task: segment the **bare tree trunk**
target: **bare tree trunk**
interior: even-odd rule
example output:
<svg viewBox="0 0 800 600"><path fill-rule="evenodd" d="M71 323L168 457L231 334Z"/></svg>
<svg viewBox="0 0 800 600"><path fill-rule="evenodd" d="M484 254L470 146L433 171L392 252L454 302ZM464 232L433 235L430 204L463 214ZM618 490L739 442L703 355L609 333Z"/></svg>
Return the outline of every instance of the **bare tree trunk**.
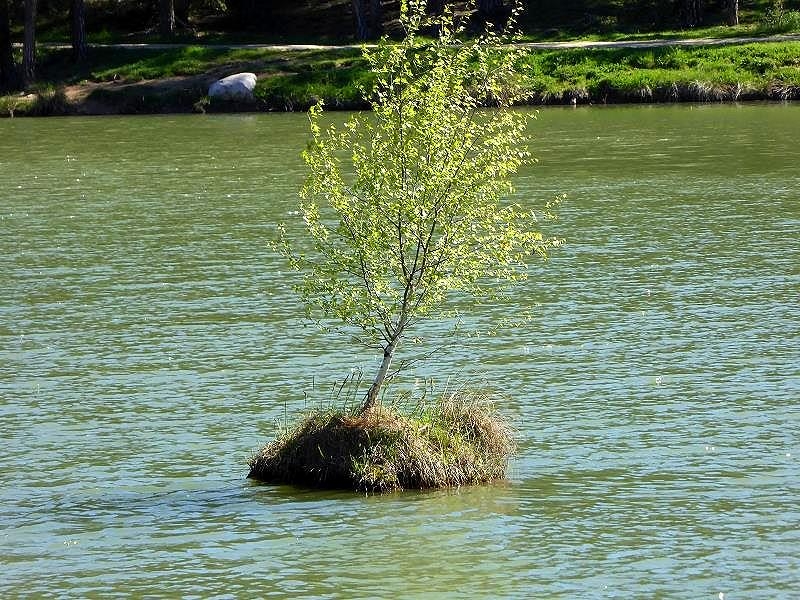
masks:
<svg viewBox="0 0 800 600"><path fill-rule="evenodd" d="M175 21L174 0L159 0L159 28L160 34L164 37L171 37L175 31Z"/></svg>
<svg viewBox="0 0 800 600"><path fill-rule="evenodd" d="M35 40L36 11L37 7L37 0L25 0L24 7L24 28L23 51L23 82L26 86L33 82L35 78L35 59L36 55Z"/></svg>
<svg viewBox="0 0 800 600"><path fill-rule="evenodd" d="M71 32L72 50L73 60L76 62L83 62L86 58L88 49L86 40L85 19L85 0L73 0L70 7Z"/></svg>
<svg viewBox="0 0 800 600"><path fill-rule="evenodd" d="M351 3L353 8L356 30L357 39L362 40L368 39L369 35L369 27L367 19L368 15L367 14L368 10L364 0L352 0Z"/></svg>
<svg viewBox="0 0 800 600"><path fill-rule="evenodd" d="M738 0L726 0L727 24L730 26L735 26L739 24L739 4Z"/></svg>
<svg viewBox="0 0 800 600"><path fill-rule="evenodd" d="M362 415L377 405L379 394L386 379L399 338L395 337L393 341L385 348L383 358L377 374L367 393L366 398L360 410Z"/></svg>
<svg viewBox="0 0 800 600"><path fill-rule="evenodd" d="M17 84L16 67L14 63L10 30L10 20L8 4L8 0L0 0L0 89L11 89Z"/></svg>

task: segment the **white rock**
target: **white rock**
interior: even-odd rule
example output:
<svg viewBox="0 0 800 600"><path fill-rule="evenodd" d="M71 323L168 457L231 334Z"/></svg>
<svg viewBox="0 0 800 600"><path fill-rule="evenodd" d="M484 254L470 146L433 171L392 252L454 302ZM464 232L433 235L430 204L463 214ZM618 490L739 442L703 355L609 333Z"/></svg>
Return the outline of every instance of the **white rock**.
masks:
<svg viewBox="0 0 800 600"><path fill-rule="evenodd" d="M257 78L255 74L251 73L238 73L224 78L217 81L210 86L208 93L208 97L230 100L254 100L253 91L256 85Z"/></svg>

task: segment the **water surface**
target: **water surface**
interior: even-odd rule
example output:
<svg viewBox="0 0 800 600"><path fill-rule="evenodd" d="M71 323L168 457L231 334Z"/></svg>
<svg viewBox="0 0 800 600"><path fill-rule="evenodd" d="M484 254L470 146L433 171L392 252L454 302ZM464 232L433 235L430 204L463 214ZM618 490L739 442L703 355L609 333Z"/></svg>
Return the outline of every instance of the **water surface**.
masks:
<svg viewBox="0 0 800 600"><path fill-rule="evenodd" d="M0 121L0 426L4 450L0 458L0 596L176 596L352 598L575 597L773 598L800 595L800 442L800 105L749 105L546 109L531 126L540 163L518 177L517 201L533 203L566 192L557 231L569 241L546 266L536 264L513 300L480 313L497 317L536 307L536 320L525 328L449 346L408 374L406 382L472 378L504 392L503 410L516 421L522 446L506 485L375 497L258 485L245 480L247 457L309 398L326 401L333 383L354 369L374 370L377 357L304 326L285 266L266 245L278 221L297 231L296 194L304 173L299 154L307 138L305 117L296 115L75 118ZM442 327L424 331L433 345Z"/></svg>

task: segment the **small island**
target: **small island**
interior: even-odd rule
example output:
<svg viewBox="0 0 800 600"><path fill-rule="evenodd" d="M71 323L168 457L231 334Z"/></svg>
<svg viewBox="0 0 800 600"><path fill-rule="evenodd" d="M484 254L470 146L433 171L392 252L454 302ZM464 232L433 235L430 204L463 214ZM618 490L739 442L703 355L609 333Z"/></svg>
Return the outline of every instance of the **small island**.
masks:
<svg viewBox="0 0 800 600"><path fill-rule="evenodd" d="M427 14L425 0L405 4L400 18L405 34L398 43L385 39L376 47L363 50L376 81L366 95L372 108L371 115L353 114L343 127L323 124L321 103L309 112L313 140L303 155L309 171L300 210L311 250L298 251L282 225L276 245L301 278L296 288L310 318L329 329L337 326L343 337L380 353L382 359L360 406L350 411L314 411L251 459L249 476L269 482L351 487L366 491L457 486L501 479L514 444L509 426L495 414L491 396L469 388L446 392L432 402L416 402L416 408L404 414L393 402L381 402L396 354L410 332L423 336L425 321L452 317L454 295L489 302L528 278L528 262L545 258L562 240L544 235L538 228L553 216L553 202L545 202L538 211L504 201L511 191L510 177L532 159L526 145L529 113L511 110L520 92L514 81L514 64L526 50L507 51L505 37L490 28L465 44L458 37L464 31L451 11L432 17ZM486 103L495 107L489 112L480 109ZM432 40L421 35L436 32Z"/></svg>

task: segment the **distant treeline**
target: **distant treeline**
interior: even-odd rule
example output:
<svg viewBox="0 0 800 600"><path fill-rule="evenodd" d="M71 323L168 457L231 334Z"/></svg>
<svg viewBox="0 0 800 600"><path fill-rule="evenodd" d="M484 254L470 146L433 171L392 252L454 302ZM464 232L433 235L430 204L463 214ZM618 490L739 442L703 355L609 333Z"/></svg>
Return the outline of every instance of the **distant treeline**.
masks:
<svg viewBox="0 0 800 600"><path fill-rule="evenodd" d="M356 40L366 40L398 33L399 0L0 0L0 90L21 89L36 81L36 41L69 41L73 49L73 60L77 65L86 60L89 42L219 41L224 42L339 43ZM583 35L658 31L714 25L737 25L741 14L750 24L768 20L779 23L781 15L793 15L786 26L791 30L800 29L800 0L522 0L524 11L519 24L523 34L533 39L552 39ZM447 7L463 17L468 25L479 31L487 20L502 28L511 13L512 0L475 0L474 5L462 0L427 0L429 11L438 12ZM21 52L15 49L14 42L21 43Z"/></svg>

